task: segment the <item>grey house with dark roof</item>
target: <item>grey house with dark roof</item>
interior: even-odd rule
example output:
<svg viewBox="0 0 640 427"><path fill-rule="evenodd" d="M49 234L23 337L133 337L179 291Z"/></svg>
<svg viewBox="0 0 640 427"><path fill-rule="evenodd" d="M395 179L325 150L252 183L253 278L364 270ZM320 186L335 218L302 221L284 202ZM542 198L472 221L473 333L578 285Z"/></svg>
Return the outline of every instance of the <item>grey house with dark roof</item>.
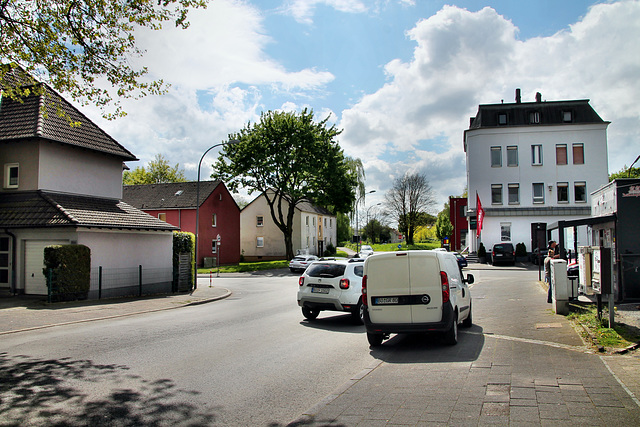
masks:
<svg viewBox="0 0 640 427"><path fill-rule="evenodd" d="M260 195L241 210L240 216L240 244L246 261L285 259L286 251L283 233L274 222L271 216L269 206L264 195ZM292 241L294 254L299 253L304 253L321 256L329 244L337 247L337 217L325 209L304 201L296 205L293 223ZM283 205L282 209L285 213L289 206Z"/></svg>
<svg viewBox="0 0 640 427"><path fill-rule="evenodd" d="M16 293L47 294L46 283L43 273L43 247L53 244L83 244L91 248L92 278L92 292L95 287L94 268L117 269L136 268L140 265L149 268L169 268L167 280L171 281L172 251L172 232L176 227L149 215L121 201L123 162L137 160L135 156L107 134L57 93L45 85L43 95L32 95L18 102L6 97L0 98L0 164L3 168L2 183L0 190L0 288L9 288ZM69 120L81 124L72 128ZM59 116L59 111L66 113L69 118Z"/></svg>

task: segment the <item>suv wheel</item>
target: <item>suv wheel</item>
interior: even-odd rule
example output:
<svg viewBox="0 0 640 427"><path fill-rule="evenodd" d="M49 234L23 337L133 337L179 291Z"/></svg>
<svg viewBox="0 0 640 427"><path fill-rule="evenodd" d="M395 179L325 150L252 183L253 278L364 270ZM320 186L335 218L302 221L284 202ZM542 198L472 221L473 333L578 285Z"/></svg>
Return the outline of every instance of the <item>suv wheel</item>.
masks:
<svg viewBox="0 0 640 427"><path fill-rule="evenodd" d="M359 300L357 306L354 311L351 312L352 317L355 322L359 324L363 324L364 322L364 307L361 300Z"/></svg>
<svg viewBox="0 0 640 427"><path fill-rule="evenodd" d="M314 320L318 317L320 310L307 307L308 306L303 306L302 308L302 312L304 317L309 320Z"/></svg>
<svg viewBox="0 0 640 427"><path fill-rule="evenodd" d="M367 332L367 338L369 343L371 347L376 347L381 345L383 340L383 334L379 333L371 333Z"/></svg>
<svg viewBox="0 0 640 427"><path fill-rule="evenodd" d="M456 314L449 329L445 332L445 340L446 344L451 345L456 345L458 340L457 316L457 314Z"/></svg>

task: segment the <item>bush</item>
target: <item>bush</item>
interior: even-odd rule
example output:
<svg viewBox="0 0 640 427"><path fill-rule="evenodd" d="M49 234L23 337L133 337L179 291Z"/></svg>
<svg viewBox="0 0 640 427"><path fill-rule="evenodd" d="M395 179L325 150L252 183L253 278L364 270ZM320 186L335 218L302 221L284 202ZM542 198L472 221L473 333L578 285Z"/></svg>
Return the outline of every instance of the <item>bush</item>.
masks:
<svg viewBox="0 0 640 427"><path fill-rule="evenodd" d="M336 254L336 248L330 243L329 243L326 248L324 252L324 256L335 256Z"/></svg>
<svg viewBox="0 0 640 427"><path fill-rule="evenodd" d="M515 249L515 256L518 257L526 257L527 255L526 246L525 244L521 242L522 243L517 243Z"/></svg>
<svg viewBox="0 0 640 427"><path fill-rule="evenodd" d="M54 245L45 247L44 252L44 264L43 273L47 279L51 278L51 291L52 299L57 301L64 300L87 299L90 286L90 269L91 261L90 248L83 245Z"/></svg>
<svg viewBox="0 0 640 427"><path fill-rule="evenodd" d="M173 261L174 279L173 289L174 291L183 290L189 290L193 289L193 282L195 267L195 234L188 232L173 232ZM178 283L179 273L179 262L181 254L190 254L189 277L181 283Z"/></svg>

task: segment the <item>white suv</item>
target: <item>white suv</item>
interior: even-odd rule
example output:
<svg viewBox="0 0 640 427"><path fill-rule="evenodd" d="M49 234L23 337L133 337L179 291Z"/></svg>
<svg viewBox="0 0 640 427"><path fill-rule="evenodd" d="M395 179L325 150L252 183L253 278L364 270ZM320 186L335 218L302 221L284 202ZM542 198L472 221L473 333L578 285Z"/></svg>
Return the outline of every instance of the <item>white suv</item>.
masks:
<svg viewBox="0 0 640 427"><path fill-rule="evenodd" d="M322 259L311 264L299 279L299 289L297 295L298 304L302 309L303 316L310 321L316 319L320 312L324 310L350 312L355 320L361 323L363 318L362 293L362 282L364 263L364 259L337 259Z"/></svg>

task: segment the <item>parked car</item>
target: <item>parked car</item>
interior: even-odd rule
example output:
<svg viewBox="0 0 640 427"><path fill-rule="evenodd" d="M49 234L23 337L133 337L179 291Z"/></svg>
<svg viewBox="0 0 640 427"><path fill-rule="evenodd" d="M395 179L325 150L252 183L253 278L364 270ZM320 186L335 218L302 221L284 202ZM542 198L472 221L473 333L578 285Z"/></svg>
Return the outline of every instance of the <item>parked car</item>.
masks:
<svg viewBox="0 0 640 427"><path fill-rule="evenodd" d="M291 272L301 272L305 271L308 266L314 261L318 260L318 257L314 255L297 255L291 260L289 264L289 268Z"/></svg>
<svg viewBox="0 0 640 427"><path fill-rule="evenodd" d="M359 256L364 258L365 257L372 255L374 252L373 248L371 246L367 245L363 245L360 247Z"/></svg>
<svg viewBox="0 0 640 427"><path fill-rule="evenodd" d="M491 261L493 265L500 263L504 263L508 264L515 265L515 252L514 247L512 243L498 243L493 246L491 253Z"/></svg>
<svg viewBox="0 0 640 427"><path fill-rule="evenodd" d="M457 260L460 267L461 268L467 267L468 265L467 259L461 254L457 252L455 252L453 253Z"/></svg>
<svg viewBox="0 0 640 427"><path fill-rule="evenodd" d="M473 275L469 274L464 277L454 255L448 252L428 250L377 254L366 259L364 266L364 277L362 283L362 289L364 308L364 321L367 332L367 338L371 346L377 346L392 333L405 333L438 332L443 333L446 343L453 345L458 341L458 323L469 328L472 324L472 303L468 285L474 282Z"/></svg>
<svg viewBox="0 0 640 427"><path fill-rule="evenodd" d="M352 259L332 259L315 261L308 267L299 279L299 289L297 295L298 304L301 308L304 317L309 320L315 320L320 312L325 310L334 311L350 312L355 320L361 323L363 318L362 299L362 282L364 263L364 259L354 258Z"/></svg>

